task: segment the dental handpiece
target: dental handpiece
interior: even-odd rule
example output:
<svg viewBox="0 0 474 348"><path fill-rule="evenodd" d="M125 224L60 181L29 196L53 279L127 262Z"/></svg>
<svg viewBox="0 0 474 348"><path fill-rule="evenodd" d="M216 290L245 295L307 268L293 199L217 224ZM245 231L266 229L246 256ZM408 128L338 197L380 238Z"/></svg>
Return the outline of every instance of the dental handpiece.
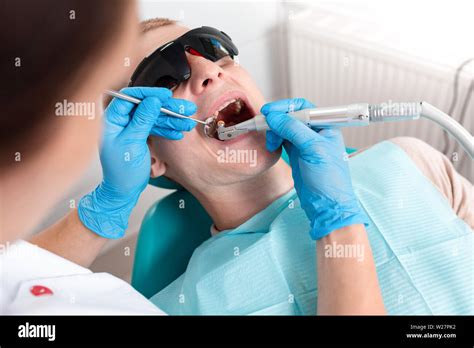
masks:
<svg viewBox="0 0 474 348"><path fill-rule="evenodd" d="M361 103L332 107L311 108L287 113L291 116L299 120L308 126L312 128L345 127L367 126L371 123L380 123L396 121L416 120L422 117L429 119L439 125L456 139L459 143L470 156L474 159L474 143L472 135L461 125L450 116L426 102L388 102L390 103L374 104ZM264 116L260 114L244 122L227 127L222 121L217 124L217 135L220 140L229 140L250 131L264 131L270 129L265 120Z"/></svg>
<svg viewBox="0 0 474 348"><path fill-rule="evenodd" d="M106 89L105 94L124 100L131 102L135 104L140 104L142 100L130 96L120 92L111 90L107 90ZM209 124L210 120L205 121L199 120L194 118L179 114L165 108L160 108L160 112L161 112L170 116L171 116L179 118L190 119L206 126Z"/></svg>

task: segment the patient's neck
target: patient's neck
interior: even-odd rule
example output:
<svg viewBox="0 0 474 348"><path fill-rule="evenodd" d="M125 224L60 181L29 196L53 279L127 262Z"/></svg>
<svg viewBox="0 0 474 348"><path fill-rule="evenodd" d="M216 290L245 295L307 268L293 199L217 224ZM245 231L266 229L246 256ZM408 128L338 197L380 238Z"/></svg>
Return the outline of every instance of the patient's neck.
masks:
<svg viewBox="0 0 474 348"><path fill-rule="evenodd" d="M231 185L210 187L206 192L192 192L200 202L211 217L217 230L225 230L235 228L242 224L257 213L265 208L274 201L288 192L293 188L293 181L290 168L281 158L275 165L263 173L249 180Z"/></svg>

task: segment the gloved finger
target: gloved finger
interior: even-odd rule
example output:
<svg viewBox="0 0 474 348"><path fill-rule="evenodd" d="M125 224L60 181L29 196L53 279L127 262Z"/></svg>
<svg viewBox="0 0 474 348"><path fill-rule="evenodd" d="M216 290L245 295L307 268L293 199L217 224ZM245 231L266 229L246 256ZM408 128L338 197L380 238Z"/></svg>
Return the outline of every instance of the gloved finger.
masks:
<svg viewBox="0 0 474 348"><path fill-rule="evenodd" d="M129 123L131 118L130 114L136 106L136 104L117 98L113 98L107 107L104 112L104 120L106 124L109 123L109 124L123 128Z"/></svg>
<svg viewBox="0 0 474 348"><path fill-rule="evenodd" d="M197 110L197 108L196 104L190 101L183 99L173 98L169 98L167 101L162 103L162 107L180 114L182 115L189 116L193 115Z"/></svg>
<svg viewBox="0 0 474 348"><path fill-rule="evenodd" d="M137 107L134 113L130 122L125 129L125 133L129 136L136 140L142 139L146 140L152 128L155 124L160 114L159 110L160 110L162 103L160 98L154 97L146 97Z"/></svg>
<svg viewBox="0 0 474 348"><path fill-rule="evenodd" d="M285 112L291 112L300 110L308 108L314 108L315 105L303 98L294 98L290 99L284 99L268 103L262 106L260 111L263 115L267 115L268 113L274 111Z"/></svg>
<svg viewBox="0 0 474 348"><path fill-rule="evenodd" d="M131 120L131 113L137 106L137 104L117 98L113 98L111 102L105 110L105 121L124 128ZM147 97L153 96L158 98L162 101L165 101L172 97L172 92L169 90L164 88L146 87L131 87L120 90L123 93L141 100Z"/></svg>
<svg viewBox="0 0 474 348"><path fill-rule="evenodd" d="M193 119L188 119L180 118L168 115L162 113L156 119L154 127L162 127L167 128L174 129L178 131L189 131L193 129L197 124Z"/></svg>
<svg viewBox="0 0 474 348"><path fill-rule="evenodd" d="M268 131L266 131L266 147L268 151L273 152L278 149L281 145L283 141L283 139L270 130Z"/></svg>
<svg viewBox="0 0 474 348"><path fill-rule="evenodd" d="M330 143L331 145L330 146L335 148L336 149L337 149L334 153L339 155L343 160L347 160L348 159L348 155L346 151L346 147L345 147L343 135L340 129L336 128L329 128L325 129L322 129L322 130L318 132L325 140L325 141Z"/></svg>
<svg viewBox="0 0 474 348"><path fill-rule="evenodd" d="M184 135L180 132L173 129L165 128L159 128L155 127L150 131L150 135L163 137L167 139L174 140L178 140L182 139Z"/></svg>
<svg viewBox="0 0 474 348"><path fill-rule="evenodd" d="M131 87L122 89L121 92L135 97L139 99L144 99L147 97L156 97L160 98L162 106L167 109L175 112L185 116L190 116L194 114L197 110L197 106L192 102L184 99L172 98L172 93L169 89L156 87Z"/></svg>
<svg viewBox="0 0 474 348"><path fill-rule="evenodd" d="M300 121L291 117L287 114L283 112L269 112L265 119L273 132L280 137L294 144L298 149L303 150L313 141L318 140L323 137Z"/></svg>
<svg viewBox="0 0 474 348"><path fill-rule="evenodd" d="M132 104L132 103L121 100L117 98L114 98L104 111L104 121L113 125L122 128L126 127L130 120L130 115L122 110L132 110L134 106L128 104Z"/></svg>
<svg viewBox="0 0 474 348"><path fill-rule="evenodd" d="M292 159L299 158L299 150L290 142L286 140L284 140L283 143L283 147L287 154L290 160L290 164L292 160ZM292 168L294 164L295 165L296 164L292 163Z"/></svg>
<svg viewBox="0 0 474 348"><path fill-rule="evenodd" d="M148 97L155 97L159 98L163 103L172 97L172 91L166 88L158 87L127 87L120 90L123 93L136 98L142 100Z"/></svg>
<svg viewBox="0 0 474 348"><path fill-rule="evenodd" d="M330 140L335 143L342 144L344 144L343 136L341 130L337 128L326 128L319 131L318 134L329 140Z"/></svg>

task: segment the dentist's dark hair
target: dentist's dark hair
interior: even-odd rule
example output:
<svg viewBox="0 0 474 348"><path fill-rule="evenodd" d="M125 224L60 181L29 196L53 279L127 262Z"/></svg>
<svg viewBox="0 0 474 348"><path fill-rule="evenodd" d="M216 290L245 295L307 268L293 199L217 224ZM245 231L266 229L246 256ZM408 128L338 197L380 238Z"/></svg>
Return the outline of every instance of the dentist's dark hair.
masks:
<svg viewBox="0 0 474 348"><path fill-rule="evenodd" d="M114 44L114 40L122 34L121 28L126 17L126 11L134 5L134 1L122 0L2 0L0 5L1 71L2 84L0 98L1 112L0 127L0 171L14 164L15 154L27 151L29 156L48 142L48 138L53 137L56 123L51 120L55 113L54 104L73 95L74 91L81 87L87 68L93 66L97 59Z"/></svg>

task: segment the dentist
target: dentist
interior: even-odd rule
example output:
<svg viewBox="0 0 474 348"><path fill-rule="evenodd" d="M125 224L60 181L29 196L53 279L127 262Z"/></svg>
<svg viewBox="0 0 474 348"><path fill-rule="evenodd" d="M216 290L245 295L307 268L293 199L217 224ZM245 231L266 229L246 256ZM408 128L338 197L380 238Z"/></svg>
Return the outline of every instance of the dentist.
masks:
<svg viewBox="0 0 474 348"><path fill-rule="evenodd" d="M190 116L197 110L194 103L172 98L171 90L160 88L131 88L122 92L143 100L139 107L127 101L114 99L101 117L90 117L100 115L101 93L123 79L128 72L123 62L130 58L138 27L135 2L125 0L112 1L47 0L36 2L20 0L9 2L7 18L2 19L2 67L4 80L9 82L7 89L2 89L2 125L0 132L1 178L0 225L0 314L162 314L160 310L125 282L109 274L91 272L88 268L108 240L123 237L132 210L148 182L151 161L146 139L151 134L174 140L182 139L184 131L190 131L197 124L191 120L174 118L160 113L160 106ZM54 225L25 241L33 229L82 174L99 143L103 180L94 191L82 198L76 208ZM68 105L67 113L57 106Z"/></svg>
<svg viewBox="0 0 474 348"><path fill-rule="evenodd" d="M0 129L0 176L1 188L0 215L0 314L159 314L163 313L127 283L109 274L91 272L88 268L108 240L123 237L130 214L149 180L151 161L146 139L151 134L178 141L197 124L191 120L171 118L158 112L161 106L189 116L196 112L194 103L173 98L170 90L159 88L128 88L122 92L144 100L137 106L123 100L113 100L105 111L103 119L81 111L94 109L100 115L100 93L118 83L129 73L123 63L132 56L137 27L135 3L125 0L110 1L50 0L35 2L18 0L9 2L7 19L2 20L3 77L8 83L1 96L2 122ZM352 189L348 168L342 154L344 147L340 133L330 130L317 133L287 117L288 107L306 108L312 106L303 99L266 104L261 110L273 131L267 133L267 147L271 152L283 144L290 156L296 190L313 227L311 237L318 240L318 248L334 242L349 244L358 243L370 248L364 226L367 218L359 206ZM320 287L318 310L320 314L385 314L372 256L367 257L364 264L320 258L323 252L318 252L318 268ZM78 206L54 225L28 239L29 235L54 205L81 176L99 143L103 179L96 189L81 199ZM68 105L68 113L62 113L55 105Z"/></svg>

